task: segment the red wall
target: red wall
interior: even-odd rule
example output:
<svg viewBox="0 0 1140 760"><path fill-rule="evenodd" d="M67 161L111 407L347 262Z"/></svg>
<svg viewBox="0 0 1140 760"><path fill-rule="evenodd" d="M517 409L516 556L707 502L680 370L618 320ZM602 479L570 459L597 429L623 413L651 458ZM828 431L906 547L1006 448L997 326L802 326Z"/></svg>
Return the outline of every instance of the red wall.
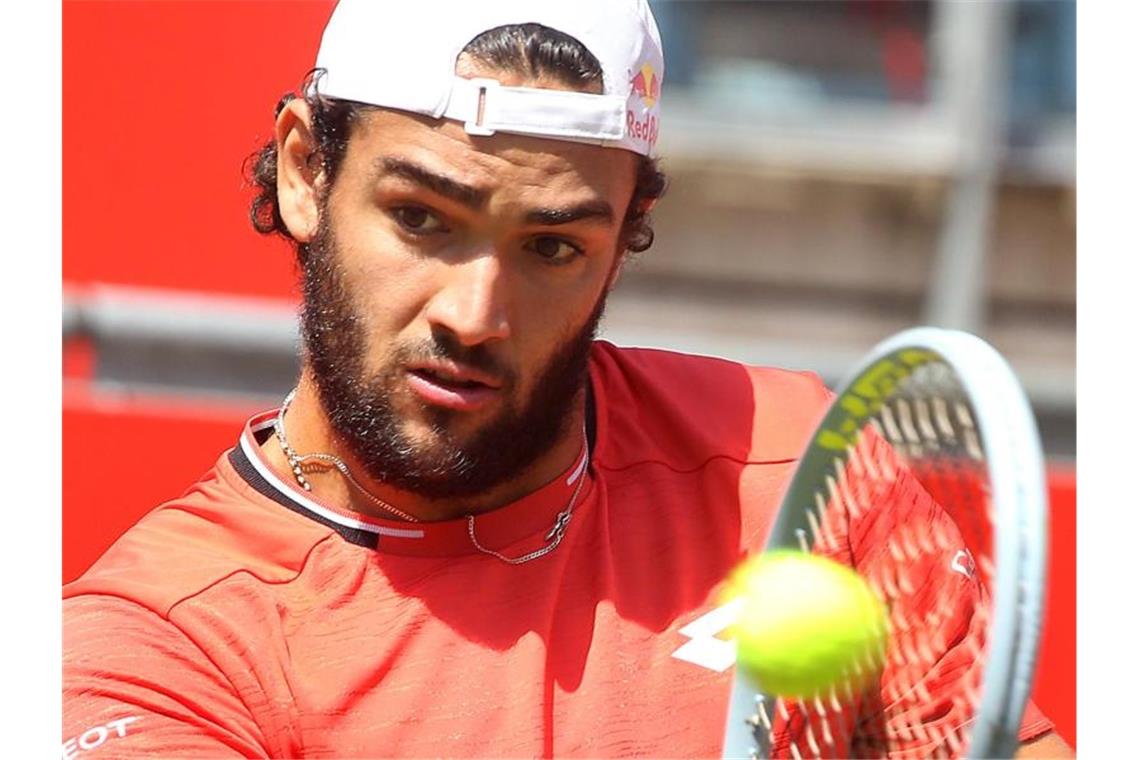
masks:
<svg viewBox="0 0 1140 760"><path fill-rule="evenodd" d="M296 90L312 63L331 1L186 2L109 2L70 0L63 5L63 277L69 283L103 282L284 297L293 289L293 271L288 247L254 234L246 218L250 191L243 185L242 162L272 135L274 108L281 94Z"/></svg>
<svg viewBox="0 0 1140 760"><path fill-rule="evenodd" d="M1049 581L1039 663L1032 697L1044 713L1053 720L1060 734L1075 748L1077 739L1076 712L1076 680L1077 660L1076 637L1076 593L1077 573L1076 550L1077 524L1076 472L1070 467L1052 467L1048 479L1051 516L1050 527L1051 534L1049 566Z"/></svg>

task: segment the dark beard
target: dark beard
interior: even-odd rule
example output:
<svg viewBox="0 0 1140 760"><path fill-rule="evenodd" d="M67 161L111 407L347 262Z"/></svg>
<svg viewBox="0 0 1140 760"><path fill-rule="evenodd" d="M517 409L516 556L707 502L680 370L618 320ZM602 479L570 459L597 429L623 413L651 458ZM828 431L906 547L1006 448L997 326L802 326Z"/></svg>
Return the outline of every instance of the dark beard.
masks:
<svg viewBox="0 0 1140 760"><path fill-rule="evenodd" d="M560 346L541 373L530 395L522 404L508 407L467 440L459 439L449 425L461 412L427 406L433 441L421 445L403 433L402 419L392 404L391 393L410 360L445 358L480 369L504 380L501 392L508 398L519 382L515 374L499 364L484 345L464 348L451 332L437 330L429 340L392 347L383 370L367 374L364 360L367 343L351 292L340 268L335 238L324 222L302 260L304 301L301 326L307 361L329 422L338 437L373 480L429 498L463 498L478 495L517 476L549 450L566 431L573 405L586 386L589 353L606 304L604 294L581 329Z"/></svg>

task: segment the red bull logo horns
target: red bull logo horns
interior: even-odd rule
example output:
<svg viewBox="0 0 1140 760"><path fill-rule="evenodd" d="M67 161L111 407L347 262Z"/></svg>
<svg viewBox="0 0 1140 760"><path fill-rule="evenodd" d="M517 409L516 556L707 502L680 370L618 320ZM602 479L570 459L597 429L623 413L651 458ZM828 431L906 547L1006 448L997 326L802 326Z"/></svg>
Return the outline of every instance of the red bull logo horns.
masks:
<svg viewBox="0 0 1140 760"><path fill-rule="evenodd" d="M661 79L649 63L645 63L634 75L631 80L631 90L638 95L644 105L643 115L640 119L633 109L627 109L627 134L635 138L647 141L649 145L653 145L657 140L658 132L658 118L651 112L660 97Z"/></svg>
<svg viewBox="0 0 1140 760"><path fill-rule="evenodd" d="M647 107L652 108L660 95L660 81L651 65L646 62L631 80L631 87L633 91L639 94Z"/></svg>

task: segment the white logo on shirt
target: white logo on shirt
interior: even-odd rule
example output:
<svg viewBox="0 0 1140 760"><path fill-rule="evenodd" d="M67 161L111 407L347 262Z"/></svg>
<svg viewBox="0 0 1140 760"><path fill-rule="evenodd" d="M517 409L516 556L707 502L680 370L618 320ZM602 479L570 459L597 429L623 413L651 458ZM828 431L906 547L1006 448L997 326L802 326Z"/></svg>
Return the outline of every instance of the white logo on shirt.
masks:
<svg viewBox="0 0 1140 760"><path fill-rule="evenodd" d="M968 578L973 578L975 573L975 564L973 558L967 550L963 549L956 552L951 563L951 569L962 574Z"/></svg>
<svg viewBox="0 0 1140 760"><path fill-rule="evenodd" d="M97 748L105 743L111 736L112 730L117 737L126 737L126 727L139 719L139 716L130 716L110 721L106 724L93 727L63 743L62 748L62 760L72 760L78 756L80 751L89 751Z"/></svg>
<svg viewBox="0 0 1140 760"><path fill-rule="evenodd" d="M718 672L724 672L736 662L736 643L734 639L724 639L716 636L731 626L739 616L742 600L736 599L705 614L680 629L678 633L691 639L672 653L672 657Z"/></svg>

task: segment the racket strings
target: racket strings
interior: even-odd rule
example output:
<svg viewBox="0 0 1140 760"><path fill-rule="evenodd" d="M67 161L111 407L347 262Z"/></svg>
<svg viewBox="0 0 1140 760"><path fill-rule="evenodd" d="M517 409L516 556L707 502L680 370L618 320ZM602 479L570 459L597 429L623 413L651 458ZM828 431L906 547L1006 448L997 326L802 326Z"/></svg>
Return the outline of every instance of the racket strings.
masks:
<svg viewBox="0 0 1140 760"><path fill-rule="evenodd" d="M854 541L876 549L856 566L888 609L888 632L879 679L868 689L853 689L862 673L854 672L831 693L806 700L779 699L758 706L757 733L765 734L772 757L959 757L965 751L969 729L979 702L989 610L985 603L964 606L960 586L946 580L957 572L980 587L978 600L989 601L984 589L992 577L992 513L984 455L972 415L951 369L932 361L894 386L842 456L837 456L805 510L804 527L796 533L802 548L855 566Z"/></svg>

